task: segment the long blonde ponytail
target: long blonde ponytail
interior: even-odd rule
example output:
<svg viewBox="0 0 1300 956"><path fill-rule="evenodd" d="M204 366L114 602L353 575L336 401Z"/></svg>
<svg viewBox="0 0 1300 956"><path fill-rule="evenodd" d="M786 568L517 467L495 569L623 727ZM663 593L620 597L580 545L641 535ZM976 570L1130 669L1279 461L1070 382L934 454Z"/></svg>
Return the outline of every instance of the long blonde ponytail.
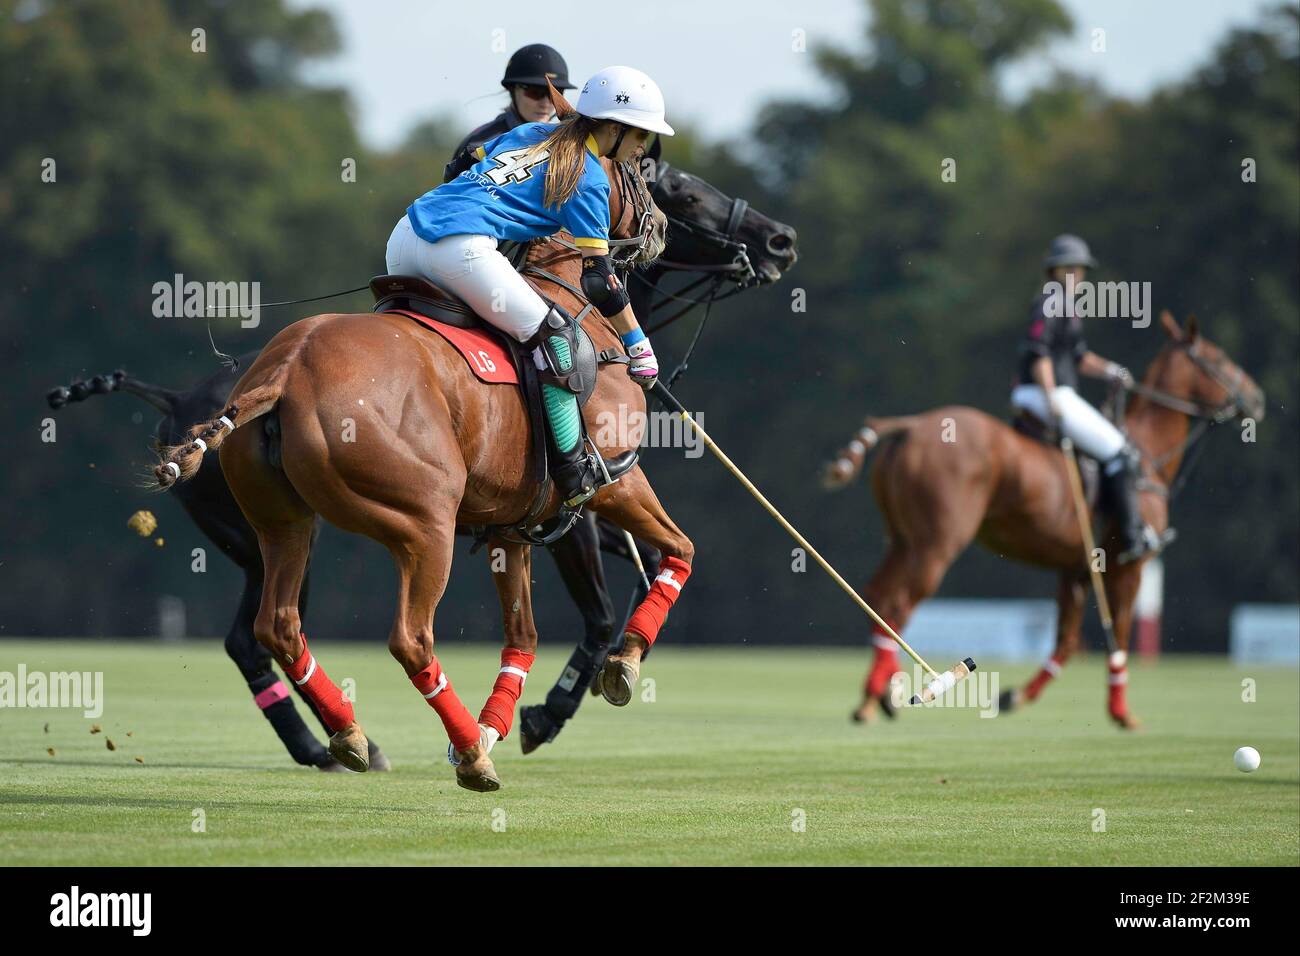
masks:
<svg viewBox="0 0 1300 956"><path fill-rule="evenodd" d="M576 191L585 168L585 152L587 139L601 122L572 112L562 119L547 137L530 148L523 158L524 163L543 151L550 152L544 182L544 205L556 209L569 200Z"/></svg>

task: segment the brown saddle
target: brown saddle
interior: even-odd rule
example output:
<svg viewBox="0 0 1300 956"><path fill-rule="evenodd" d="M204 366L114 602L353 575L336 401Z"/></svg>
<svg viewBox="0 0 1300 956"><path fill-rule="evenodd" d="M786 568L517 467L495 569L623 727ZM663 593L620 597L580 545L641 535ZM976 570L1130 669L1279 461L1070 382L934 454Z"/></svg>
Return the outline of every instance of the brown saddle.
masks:
<svg viewBox="0 0 1300 956"><path fill-rule="evenodd" d="M514 363L529 416L532 454L531 471L538 490L527 512L516 525L472 529L478 539L475 550L493 533L530 544L548 545L572 528L580 513L562 506L559 515L544 524L539 523L550 497L551 483L547 458L546 425L539 372L527 348L483 319L466 303L452 293L418 276L382 275L371 279L369 285L375 300L374 312L405 310L460 328L481 328L499 338ZM597 352L588 334L581 327L581 320L591 308L589 304L578 316L577 354L573 357L579 380L584 383L578 398L580 407L585 405L594 390L599 366L610 363L627 363L627 359L617 348ZM611 480L616 480L636 465L640 452L634 448L603 463Z"/></svg>
<svg viewBox="0 0 1300 956"><path fill-rule="evenodd" d="M1025 410L1019 410L1013 414L1011 422L1013 429L1031 439L1059 451L1062 436L1056 426L1044 422ZM1091 510L1096 510L1099 501L1100 481L1100 467L1096 460L1080 452L1077 457L1086 500Z"/></svg>
<svg viewBox="0 0 1300 956"><path fill-rule="evenodd" d="M437 321L461 328L476 327L485 324L464 301L421 277L401 275L379 275L369 281L370 289L375 298L374 312L382 312L400 309L415 312Z"/></svg>

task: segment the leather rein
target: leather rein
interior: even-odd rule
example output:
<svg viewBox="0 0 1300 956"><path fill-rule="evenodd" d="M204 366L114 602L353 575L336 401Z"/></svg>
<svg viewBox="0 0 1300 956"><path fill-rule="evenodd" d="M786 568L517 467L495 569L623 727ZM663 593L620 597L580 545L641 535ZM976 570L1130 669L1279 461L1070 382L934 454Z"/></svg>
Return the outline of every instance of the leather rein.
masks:
<svg viewBox="0 0 1300 956"><path fill-rule="evenodd" d="M738 197L732 199L727 222L722 231L666 213L665 217L670 227L685 233L731 257L730 261L711 265L687 263L659 258L654 264L663 270L699 274L699 278L689 283L676 294L658 290L657 285L636 271L630 274L652 290L648 320L658 310L673 302L685 303L684 307L669 317L648 326L647 334L656 333L699 306L704 306L704 313L682 359L665 384L671 388L688 367L690 359L700 340L714 303L733 296L755 284L757 274L748 255L747 246L735 237L750 206L747 201ZM651 198L655 196L670 165L662 160L656 162L654 184L650 191ZM694 297L689 294L703 285L707 286L703 293ZM723 291L727 283L731 283L733 288ZM653 301L656 293L661 297L658 302Z"/></svg>
<svg viewBox="0 0 1300 956"><path fill-rule="evenodd" d="M1186 416L1194 422L1185 438L1173 448L1154 458L1143 452L1143 458L1157 477L1165 465L1176 457L1183 456L1176 474L1167 487L1161 479L1141 478L1139 488L1165 497L1171 502L1185 486L1204 448L1202 440L1211 427L1237 418L1246 404L1240 388L1245 372L1238 366L1230 378L1223 368L1223 359L1210 363L1199 351L1199 341L1189 344L1180 342L1177 347L1183 350L1199 371L1224 389L1228 397L1220 405L1209 406L1136 382L1118 391L1117 417L1121 422L1125 419L1127 394L1131 392L1155 404Z"/></svg>

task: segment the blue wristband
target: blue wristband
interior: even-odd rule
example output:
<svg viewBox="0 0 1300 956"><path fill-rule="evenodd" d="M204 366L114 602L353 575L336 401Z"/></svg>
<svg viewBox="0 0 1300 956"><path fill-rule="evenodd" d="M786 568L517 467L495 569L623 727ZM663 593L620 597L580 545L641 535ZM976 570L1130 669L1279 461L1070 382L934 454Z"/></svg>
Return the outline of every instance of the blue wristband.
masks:
<svg viewBox="0 0 1300 956"><path fill-rule="evenodd" d="M639 327L621 336L621 340L625 348L629 348L637 344L642 341L646 340L647 336L642 329Z"/></svg>

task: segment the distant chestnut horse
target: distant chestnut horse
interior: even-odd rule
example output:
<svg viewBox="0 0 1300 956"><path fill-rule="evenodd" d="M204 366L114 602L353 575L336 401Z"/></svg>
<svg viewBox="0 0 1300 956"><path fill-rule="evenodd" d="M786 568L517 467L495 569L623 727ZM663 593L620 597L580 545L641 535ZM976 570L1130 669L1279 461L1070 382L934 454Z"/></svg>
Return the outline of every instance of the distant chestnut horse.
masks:
<svg viewBox="0 0 1300 956"><path fill-rule="evenodd" d="M880 451L871 472L874 495L887 524L889 541L885 559L863 590L868 601L901 632L917 605L935 593L947 569L974 539L999 556L1060 571L1056 648L1050 660L1022 692L1002 695L1004 708L1034 699L1078 646L1089 573L1062 452L1023 435L998 419L970 407L949 406L907 417L867 418L864 430L825 472L824 483L832 489L845 486L861 471L866 455L878 444ZM1166 311L1160 320L1169 338L1134 391L1123 425L1144 459L1140 498L1143 516L1159 532L1168 526L1168 493L1188 447L1209 424L1245 415L1261 419L1265 400L1260 388L1216 346L1199 336L1194 317L1184 331ZM1114 561L1116 538L1112 532L1104 540L1108 557L1103 578L1112 613L1117 649L1109 661L1109 715L1123 728L1137 726L1126 703L1127 657L1134 603L1143 561L1120 566ZM898 668L892 642L882 633L875 633L876 657L856 719L872 719L879 698L890 711L884 689ZM1200 422L1189 439L1193 418Z"/></svg>
<svg viewBox="0 0 1300 956"><path fill-rule="evenodd" d="M506 735L537 644L530 595L530 548L504 539L492 540L488 553L499 559L493 575L503 614L506 646L494 689L477 722L462 704L434 654L433 616L449 577L456 526L508 526L523 520L538 489L530 473L530 420L520 389L481 383L451 344L400 314L323 314L301 320L275 335L233 390L223 417L196 425L188 432L191 442L165 448L155 474L163 488L198 471L205 450L221 448L221 465L236 501L256 532L266 569L254 634L316 705L331 731L330 752L349 769L367 769L367 743L350 703L325 675L300 632L299 597L317 513L342 529L368 536L389 548L399 574L397 611L388 648L440 717L451 740L459 785L486 792L500 787L488 752L493 741L480 735L480 722ZM638 676L639 663L691 569L693 545L665 513L638 465L591 500L587 506L663 552L660 575L628 625L626 647L605 664L604 685L624 692L614 703L625 703ZM646 409L643 392L619 364L603 367L583 414L606 460L636 447L641 435L592 425L598 420L636 422ZM602 160L611 184L610 219L614 238L640 237L641 260L654 259L663 248L664 224L634 166ZM537 290L576 316L586 302L575 295L582 266L577 250L554 239L534 242L528 260L559 280L537 279ZM582 322L597 351L619 348L619 335L599 313L590 309ZM243 427L273 411L279 417L280 468L269 462L263 429Z"/></svg>

